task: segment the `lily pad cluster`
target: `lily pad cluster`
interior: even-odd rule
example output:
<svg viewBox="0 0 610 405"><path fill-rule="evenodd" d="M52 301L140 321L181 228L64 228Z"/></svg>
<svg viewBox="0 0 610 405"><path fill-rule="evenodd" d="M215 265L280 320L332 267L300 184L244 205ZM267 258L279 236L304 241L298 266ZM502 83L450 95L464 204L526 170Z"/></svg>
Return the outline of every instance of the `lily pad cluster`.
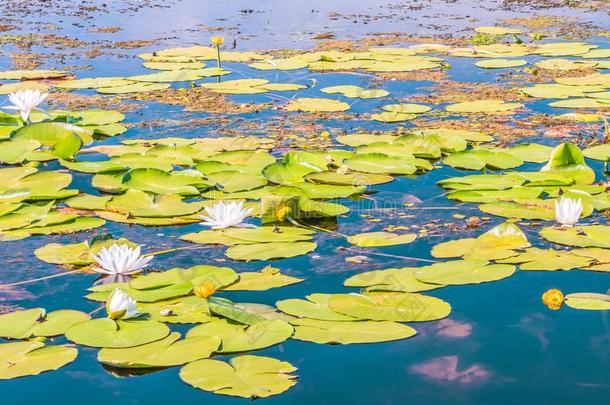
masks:
<svg viewBox="0 0 610 405"><path fill-rule="evenodd" d="M302 279L282 274L277 268L267 267L258 272L236 272L227 267L200 265L189 268L176 268L137 276L126 282L101 284L90 288L86 299L103 302L107 300L111 292L120 289L137 301L138 317L129 319L93 318L79 311L59 310L48 313L42 308L14 311L0 316L0 337L15 341L0 344L0 353L18 366L0 370L0 378L7 379L36 374L65 366L76 358L78 349L61 343L64 338L76 344L100 349L97 356L99 362L112 369L160 369L170 367L181 367L179 375L184 382L197 388L219 394L250 398L267 397L286 391L296 383L296 368L288 363L273 358L242 353L262 349L293 339L320 344L350 344L380 342L409 338L416 334L415 329L403 323L437 320L449 315L451 308L447 302L427 295L394 291L364 291L360 294L313 294L303 299L289 299L278 301L276 307L251 303L237 303L218 296L224 291L259 291L300 283ZM90 263L92 253L115 240L106 238L79 244L45 246L37 251L37 257L52 263L86 265ZM174 324L192 325L185 335L171 330ZM48 336L56 344L48 345L29 339ZM216 354L234 356L228 361L212 359ZM200 286L210 285L205 296L200 294Z"/></svg>

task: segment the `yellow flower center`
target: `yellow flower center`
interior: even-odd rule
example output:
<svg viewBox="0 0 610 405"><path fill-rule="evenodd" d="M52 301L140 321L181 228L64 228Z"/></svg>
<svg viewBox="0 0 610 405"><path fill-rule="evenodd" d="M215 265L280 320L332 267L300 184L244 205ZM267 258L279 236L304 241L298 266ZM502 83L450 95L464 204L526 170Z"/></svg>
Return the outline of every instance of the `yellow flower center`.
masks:
<svg viewBox="0 0 610 405"><path fill-rule="evenodd" d="M224 43L224 38L220 36L214 36L210 38L211 43L216 46L220 46L221 45Z"/></svg>
<svg viewBox="0 0 610 405"><path fill-rule="evenodd" d="M215 286L212 282L208 281L204 281L203 283L198 286L194 288L194 294L198 297L202 298L206 298L210 296L216 291L216 287Z"/></svg>
<svg viewBox="0 0 610 405"><path fill-rule="evenodd" d="M542 295L542 301L549 309L554 310L558 310L562 305L564 301L564 295L560 290L556 289L551 289L547 291Z"/></svg>

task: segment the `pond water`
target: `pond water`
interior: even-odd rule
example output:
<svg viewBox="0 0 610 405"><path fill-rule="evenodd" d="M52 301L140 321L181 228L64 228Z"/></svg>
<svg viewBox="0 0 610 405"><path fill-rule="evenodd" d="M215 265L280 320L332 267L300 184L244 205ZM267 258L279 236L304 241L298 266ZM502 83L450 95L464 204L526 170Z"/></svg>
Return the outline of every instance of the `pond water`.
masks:
<svg viewBox="0 0 610 405"><path fill-rule="evenodd" d="M445 287L425 293L451 303L451 316L440 321L411 324L419 333L410 339L371 344L321 345L291 339L251 354L277 358L298 367L298 383L284 394L257 400L262 403L319 404L466 403L605 402L610 395L610 325L607 311L549 310L541 303L541 293L553 287L565 292L606 292L609 286L605 272L575 271L518 271L509 278L489 283ZM275 0L223 2L172 1L162 7L142 6L135 2L106 2L108 11L90 16L71 12L53 1L48 13L19 11L11 13L10 4L0 7L6 20L18 28L8 34L51 32L88 41L160 39L154 44L133 49L112 49L93 58L74 50L57 65L56 48L36 45L26 51L11 44L3 45L0 70L12 70L10 52L35 52L51 56L40 68L90 65L90 69L76 72L77 77L126 76L151 73L134 55L173 46L189 46L210 36L200 26L226 27L226 38L237 38L237 50L286 48L309 49L316 44L313 34L332 31L337 39L356 39L375 32L407 32L425 35L441 32L459 36L474 26L493 25L498 18L529 15L533 9L502 9L503 2L431 1L427 2L311 1L306 5ZM281 260L245 262L226 259L223 247L212 246L160 255L153 260L155 270L209 264L229 266L237 271L255 271L270 263L284 273L305 279L302 283L260 292L227 292L221 296L238 301L274 305L276 301L316 293L342 293L358 291L342 286L347 277L369 270L429 264L408 258L436 260L430 253L432 246L450 240L477 236L506 219L482 213L475 204L455 204L436 183L449 177L480 173L440 165L424 175L399 177L390 183L370 187L376 191L364 200L340 199L352 212L337 218L335 232L345 234L379 231L388 225L420 227L435 220L440 229L409 244L348 250L350 244L336 233L315 233L317 248L313 253ZM180 366L133 376L103 367L96 359L98 349L79 346L79 358L61 369L36 376L0 381L4 403L104 404L114 400L123 403L238 404L247 400L194 389L179 379ZM16 241L0 242L0 285L59 273L59 267L37 260L33 251L51 242L77 243L103 232L139 243L146 252L190 245L178 236L204 229L199 225L145 227L108 221L102 229L68 235L36 236ZM127 139L215 137L234 126L245 135L266 136L270 124L280 125L287 113L271 109L227 116L236 123L208 122L204 125L182 125L186 121L214 116L203 112L185 112L181 106L149 102L143 108L125 113L127 124L148 123L130 127L126 134L98 141L94 145L117 144ZM372 74L310 72L306 69L259 71L241 63L228 62L223 65L234 72L227 79L260 77L277 83L318 84L298 92L299 97L330 97L349 102L351 114L378 112L382 105L431 92L434 81L385 81L380 84L391 95L380 99L347 99L319 92L321 88L340 84L370 87ZM100 305L82 298L97 276L90 274L74 274L0 290L0 307L4 312L20 308L44 307L49 311L66 307L91 312ZM473 59L441 56L450 67L446 78L452 81L493 84L506 80L506 69L481 69L473 66ZM364 119L344 120L328 116L317 122L302 124L319 132L332 127L332 135L361 131L390 131L398 126L413 127L411 123L390 124ZM524 122L536 114L558 114L571 111L551 108L546 100L531 100L507 120ZM519 224L533 246L542 248L557 247L537 236L542 222L523 221ZM266 94L228 96L237 103L283 103L287 100ZM73 172L72 187L91 194L100 194L91 184L91 175ZM607 29L607 10L582 12L582 19ZM543 136L545 130L535 126L536 135L526 140L556 147L560 140ZM465 219L453 215L487 217L482 227L465 228ZM581 11L568 8L555 8L535 12L576 17ZM596 181L605 180L603 163L586 160L596 173ZM585 42L609 49L610 39L596 35ZM92 27L123 27L118 33L92 33ZM608 224L605 216L597 211L584 222ZM353 264L344 260L355 255L368 256L369 263ZM538 171L544 164L526 163L518 171ZM57 161L44 165L41 170L61 169ZM524 56L529 63L542 59L538 56ZM55 24L58 30L50 30L41 24ZM93 95L94 90L78 90L80 94ZM188 83L177 83L173 87L188 87ZM216 82L214 77L196 83ZM186 333L187 326L172 329ZM381 222L370 221L367 215L372 215ZM273 150L276 157L286 150ZM65 337L52 342L66 343ZM404 203L421 200L412 206Z"/></svg>

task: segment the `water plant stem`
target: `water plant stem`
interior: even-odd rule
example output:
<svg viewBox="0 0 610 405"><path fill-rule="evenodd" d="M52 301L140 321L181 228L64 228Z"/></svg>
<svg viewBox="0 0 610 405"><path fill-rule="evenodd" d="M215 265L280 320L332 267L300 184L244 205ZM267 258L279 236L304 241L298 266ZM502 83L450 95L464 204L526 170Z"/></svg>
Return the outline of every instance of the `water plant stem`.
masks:
<svg viewBox="0 0 610 405"><path fill-rule="evenodd" d="M54 278L72 274L76 273L80 271L80 269L76 269L78 270L73 270L48 276L41 277L13 283L8 284L0 285L0 289L5 288L7 288L20 285L27 284L35 282L42 281Z"/></svg>
<svg viewBox="0 0 610 405"><path fill-rule="evenodd" d="M220 49L220 45L214 45L216 46L217 54L217 68L221 69L221 58Z"/></svg>

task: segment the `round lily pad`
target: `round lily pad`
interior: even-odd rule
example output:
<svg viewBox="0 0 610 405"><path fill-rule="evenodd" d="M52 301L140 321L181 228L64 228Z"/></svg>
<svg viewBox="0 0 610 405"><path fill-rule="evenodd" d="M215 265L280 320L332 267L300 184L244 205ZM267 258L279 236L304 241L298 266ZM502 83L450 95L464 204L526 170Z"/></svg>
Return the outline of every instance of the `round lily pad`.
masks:
<svg viewBox="0 0 610 405"><path fill-rule="evenodd" d="M414 274L419 280L428 283L433 283L445 285L451 285L474 284L499 280L510 276L516 271L515 266L504 264L490 264L485 260L469 259L471 260L452 261L432 264Z"/></svg>
<svg viewBox="0 0 610 405"><path fill-rule="evenodd" d="M335 321L349 321L356 320L356 318L338 313L331 310L328 306L328 302L332 296L331 294L323 294L317 293L306 296L306 299L289 299L278 301L276 305L278 309L287 314L303 318L309 318L318 320Z"/></svg>
<svg viewBox="0 0 610 405"><path fill-rule="evenodd" d="M335 100L323 98L299 98L291 101L287 104L286 109L288 111L320 112L336 112L349 110L350 106L347 103Z"/></svg>
<svg viewBox="0 0 610 405"><path fill-rule="evenodd" d="M401 235L385 231L381 232L371 232L348 236L348 240L351 244L362 247L370 247L389 246L401 244L407 244L413 242L416 238L416 234L403 234Z"/></svg>
<svg viewBox="0 0 610 405"><path fill-rule="evenodd" d="M180 371L180 378L188 384L200 389L218 394L249 398L264 398L279 394L287 390L297 383L296 376L289 374L297 370L291 364L267 357L246 355L231 359L230 363L214 360L201 360L187 364Z"/></svg>
<svg viewBox="0 0 610 405"><path fill-rule="evenodd" d="M227 249L226 254L229 258L236 260L265 260L287 258L298 256L311 252L318 246L313 242L294 242L292 243L260 243L232 246Z"/></svg>
<svg viewBox="0 0 610 405"><path fill-rule="evenodd" d="M0 379L6 380L31 375L37 375L43 372L58 369L73 361L77 356L78 352L76 348L61 346L45 346L43 342L30 341L22 342L6 343L0 344L0 358L3 360L0 363Z"/></svg>
<svg viewBox="0 0 610 405"><path fill-rule="evenodd" d="M232 322L222 319L213 319L213 320L193 328L187 333L187 337L206 336L212 336L220 338L222 343L218 353L230 353L256 350L274 345L282 342L288 339L293 333L293 328L286 322L279 320L262 320L251 325L245 325Z"/></svg>
<svg viewBox="0 0 610 405"><path fill-rule="evenodd" d="M381 342L404 339L414 336L417 332L412 327L395 322L383 321L337 321L319 320L303 318L291 321L295 328L294 339L323 344L344 344L367 343Z"/></svg>
<svg viewBox="0 0 610 405"><path fill-rule="evenodd" d="M387 292L367 292L363 294L335 294L330 299L328 305L331 310L350 316L361 319L369 320L407 322L436 320L448 316L451 311L451 306L446 302L437 298L415 293Z"/></svg>
<svg viewBox="0 0 610 405"><path fill-rule="evenodd" d="M105 318L99 318L82 322L72 325L66 332L66 337L70 340L74 342L85 346L115 348L124 348L137 346L159 340L167 336L170 332L169 328L164 324L160 322L149 320L120 320L116 321Z"/></svg>
<svg viewBox="0 0 610 405"><path fill-rule="evenodd" d="M523 66L527 64L527 61L522 59L487 59L475 62L476 66L487 69L492 69L509 68Z"/></svg>
<svg viewBox="0 0 610 405"><path fill-rule="evenodd" d="M180 333L173 332L166 337L160 340L135 347L125 348L104 348L98 352L98 361L102 363L115 367L124 368L138 368L167 367L179 365L192 362L200 359L207 358L220 346L220 339L216 337L191 337L180 340Z"/></svg>
<svg viewBox="0 0 610 405"><path fill-rule="evenodd" d="M610 310L610 296L606 294L588 293L573 293L565 296L565 304L570 307L575 309L588 310Z"/></svg>

